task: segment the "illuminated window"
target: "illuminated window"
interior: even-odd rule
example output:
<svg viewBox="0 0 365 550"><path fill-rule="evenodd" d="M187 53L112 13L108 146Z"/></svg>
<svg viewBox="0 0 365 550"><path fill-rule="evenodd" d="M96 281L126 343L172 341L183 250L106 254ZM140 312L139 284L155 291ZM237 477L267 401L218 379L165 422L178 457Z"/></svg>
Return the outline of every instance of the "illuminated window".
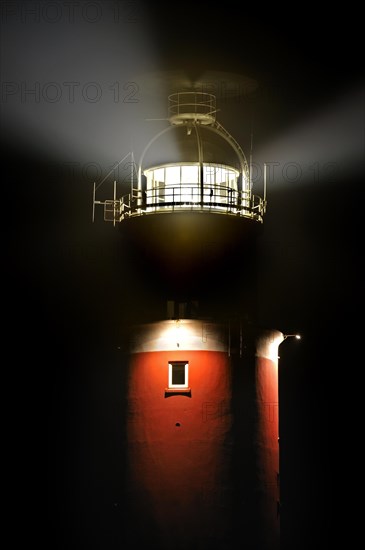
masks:
<svg viewBox="0 0 365 550"><path fill-rule="evenodd" d="M184 361L170 361L169 363L169 367L168 388L188 388L188 362Z"/></svg>

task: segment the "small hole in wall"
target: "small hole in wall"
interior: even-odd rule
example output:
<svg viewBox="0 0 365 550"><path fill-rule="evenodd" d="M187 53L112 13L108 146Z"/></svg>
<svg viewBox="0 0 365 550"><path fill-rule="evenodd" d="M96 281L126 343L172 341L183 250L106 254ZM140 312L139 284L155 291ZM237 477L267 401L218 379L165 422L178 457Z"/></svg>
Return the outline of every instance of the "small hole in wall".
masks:
<svg viewBox="0 0 365 550"><path fill-rule="evenodd" d="M176 427L180 427L180 423L178 421L175 425Z"/></svg>

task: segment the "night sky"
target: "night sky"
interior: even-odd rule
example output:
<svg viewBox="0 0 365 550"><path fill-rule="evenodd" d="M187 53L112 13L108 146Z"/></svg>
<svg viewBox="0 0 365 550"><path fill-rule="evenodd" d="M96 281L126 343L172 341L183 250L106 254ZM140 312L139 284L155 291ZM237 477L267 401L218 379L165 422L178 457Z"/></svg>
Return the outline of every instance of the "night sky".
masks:
<svg viewBox="0 0 365 550"><path fill-rule="evenodd" d="M262 163L273 163L267 191L268 208L260 241L259 314L263 325L289 333L300 332L303 340L288 339L280 348L280 423L283 550L328 549L336 529L332 516L339 482L337 456L344 437L339 424L349 373L356 364L352 343L359 341L356 317L363 300L360 228L364 149L363 77L360 68L359 14L320 15L306 6L306 13L293 6L293 12L245 13L243 3L225 2L219 7L191 2L160 7L137 1L103 2L66 2L1 2L2 43L1 56L2 103L1 109L3 161L5 272L7 279L3 287L5 335L2 365L10 382L2 390L8 394L5 420L9 433L9 517L14 523L14 541L24 536L38 547L65 550L76 548L112 550L123 547L123 468L125 436L122 425L124 409L121 327L155 305L152 289L143 285L145 274L135 272L125 262L118 229L103 222L101 209L92 224L92 183L100 183L114 165L133 149L137 158L147 141L166 124L167 113L167 94L172 80L186 83L203 82L218 91L220 103L217 117L248 153L252 129L257 195L262 193ZM252 94L226 92L245 77L257 85ZM128 161L119 166L119 180L126 182ZM352 30L346 40L338 27L347 25ZM101 188L111 199L110 177Z"/></svg>

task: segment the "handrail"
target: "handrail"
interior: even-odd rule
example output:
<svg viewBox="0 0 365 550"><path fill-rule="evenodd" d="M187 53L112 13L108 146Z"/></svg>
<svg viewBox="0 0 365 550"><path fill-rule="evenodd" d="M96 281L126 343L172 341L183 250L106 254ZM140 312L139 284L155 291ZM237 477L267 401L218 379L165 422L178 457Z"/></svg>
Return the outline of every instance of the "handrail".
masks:
<svg viewBox="0 0 365 550"><path fill-rule="evenodd" d="M183 184L176 186L170 186L163 188L156 187L143 192L139 191L136 195L127 194L117 200L108 200L99 203L104 204L104 220L117 223L129 218L143 215L164 214L180 211L189 211L215 213L248 218L262 224L266 206L262 198L246 190L240 191L224 186L204 187L203 197L201 197L199 185L194 184Z"/></svg>

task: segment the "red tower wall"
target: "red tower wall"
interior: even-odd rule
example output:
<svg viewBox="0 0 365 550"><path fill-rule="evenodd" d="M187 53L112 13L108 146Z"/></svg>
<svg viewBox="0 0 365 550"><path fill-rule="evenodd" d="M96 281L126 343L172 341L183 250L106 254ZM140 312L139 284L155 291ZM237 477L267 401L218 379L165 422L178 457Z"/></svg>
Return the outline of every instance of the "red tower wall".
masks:
<svg viewBox="0 0 365 550"><path fill-rule="evenodd" d="M256 359L255 380L257 416L257 437L256 441L257 455L259 507L259 516L262 522L261 543L263 548L269 548L273 550L279 548L279 533L280 529L279 520L279 504L280 500L279 485L279 406L278 383L278 345L283 340L279 334L276 339L266 335L259 337L256 343Z"/></svg>
<svg viewBox="0 0 365 550"><path fill-rule="evenodd" d="M257 337L247 334L250 344L241 356L230 348L229 326L210 324L201 321L183 320L162 322L135 327L130 358L127 414L129 511L137 540L143 540L145 534L137 531L145 528L149 533L149 540L162 549L195 548L232 548L238 532L246 521L246 532L242 539L247 541L245 548L256 548L247 544L259 535L260 541L268 539L269 546L257 546L260 550L277 548L272 542L277 535L278 415L277 372L277 346L280 333L270 331L268 344L267 335ZM172 361L186 361L188 365L188 388L168 390L168 364ZM242 395L236 393L234 384L237 370L245 375L246 385Z"/></svg>

